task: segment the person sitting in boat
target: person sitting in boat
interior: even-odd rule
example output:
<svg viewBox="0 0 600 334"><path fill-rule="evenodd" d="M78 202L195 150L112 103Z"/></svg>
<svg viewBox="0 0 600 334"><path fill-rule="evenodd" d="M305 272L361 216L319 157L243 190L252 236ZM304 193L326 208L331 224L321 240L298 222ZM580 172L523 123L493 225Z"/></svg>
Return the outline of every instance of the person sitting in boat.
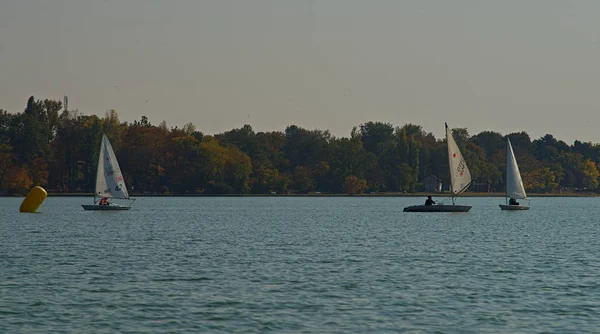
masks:
<svg viewBox="0 0 600 334"><path fill-rule="evenodd" d="M516 201L516 199L511 197L509 200L509 205L519 205L519 202Z"/></svg>
<svg viewBox="0 0 600 334"><path fill-rule="evenodd" d="M104 205L108 206L109 205L108 198L105 197L103 198L99 201L99 205Z"/></svg>
<svg viewBox="0 0 600 334"><path fill-rule="evenodd" d="M428 194L427 199L425 202L425 206L429 206L435 204L435 201L432 200L432 196Z"/></svg>

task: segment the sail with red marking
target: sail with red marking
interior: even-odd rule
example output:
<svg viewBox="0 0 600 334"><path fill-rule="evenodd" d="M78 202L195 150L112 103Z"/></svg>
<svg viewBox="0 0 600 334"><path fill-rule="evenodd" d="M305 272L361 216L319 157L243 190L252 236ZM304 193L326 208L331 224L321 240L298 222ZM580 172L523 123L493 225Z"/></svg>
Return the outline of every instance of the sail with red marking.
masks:
<svg viewBox="0 0 600 334"><path fill-rule="evenodd" d="M450 189L454 196L458 195L467 189L471 182L471 175L466 163L453 137L450 129L446 123L446 135L448 150L451 184Z"/></svg>
<svg viewBox="0 0 600 334"><path fill-rule="evenodd" d="M99 157L95 193L95 197L101 197L123 199L129 199L128 193L122 173L111 145L107 137L103 134Z"/></svg>

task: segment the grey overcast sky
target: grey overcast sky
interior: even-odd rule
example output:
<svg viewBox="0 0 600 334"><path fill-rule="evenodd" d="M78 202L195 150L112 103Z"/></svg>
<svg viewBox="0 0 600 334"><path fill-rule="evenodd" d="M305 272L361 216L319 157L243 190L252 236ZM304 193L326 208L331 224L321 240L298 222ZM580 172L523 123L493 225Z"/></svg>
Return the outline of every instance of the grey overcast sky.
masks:
<svg viewBox="0 0 600 334"><path fill-rule="evenodd" d="M442 137L444 120L452 127L467 127L472 134L488 129L504 133L525 130L535 139L548 132L570 143L575 139L600 143L600 1L536 0L455 0L449 1L349 0L1 0L0 5L0 108L13 112L23 111L27 97L60 99L67 94L71 106L86 114L103 115L107 109L117 109L122 120L131 121L146 115L155 125L164 119L171 126L192 122L202 131L211 135L250 123L256 131L281 130L292 123L307 128L330 129L335 136L348 136L352 127L368 120L391 122L396 125L416 123Z"/></svg>

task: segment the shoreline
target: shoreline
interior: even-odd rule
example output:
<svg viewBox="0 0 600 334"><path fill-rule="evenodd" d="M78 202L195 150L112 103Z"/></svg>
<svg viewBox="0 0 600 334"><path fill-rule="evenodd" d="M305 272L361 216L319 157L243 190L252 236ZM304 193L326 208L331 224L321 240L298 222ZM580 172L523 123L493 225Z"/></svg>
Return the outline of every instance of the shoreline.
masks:
<svg viewBox="0 0 600 334"><path fill-rule="evenodd" d="M430 194L435 198L451 197L450 193L431 193L420 192L416 193L387 193L365 194L318 194L314 193L304 194L134 194L130 194L131 198L144 197L425 197ZM540 197L598 197L600 194L594 193L530 193L529 198ZM465 192L458 197L506 197L505 193L489 193ZM93 193L54 193L48 192L48 197L92 197ZM0 197L25 197L25 195L11 194L5 194Z"/></svg>

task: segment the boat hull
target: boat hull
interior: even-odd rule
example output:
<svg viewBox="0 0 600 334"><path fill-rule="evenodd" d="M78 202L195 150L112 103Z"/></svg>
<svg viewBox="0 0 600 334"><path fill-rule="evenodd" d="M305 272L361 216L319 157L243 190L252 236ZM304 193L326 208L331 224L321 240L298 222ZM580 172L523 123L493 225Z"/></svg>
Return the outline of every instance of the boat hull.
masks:
<svg viewBox="0 0 600 334"><path fill-rule="evenodd" d="M132 208L128 206L108 205L109 206L104 205L82 205L83 209L87 211L116 211L129 210Z"/></svg>
<svg viewBox="0 0 600 334"><path fill-rule="evenodd" d="M519 205L504 205L501 204L499 205L501 209L502 210L514 211L529 210L530 207L529 206Z"/></svg>
<svg viewBox="0 0 600 334"><path fill-rule="evenodd" d="M468 212L473 206L457 205L415 205L413 206L405 207L403 211L406 212Z"/></svg>

